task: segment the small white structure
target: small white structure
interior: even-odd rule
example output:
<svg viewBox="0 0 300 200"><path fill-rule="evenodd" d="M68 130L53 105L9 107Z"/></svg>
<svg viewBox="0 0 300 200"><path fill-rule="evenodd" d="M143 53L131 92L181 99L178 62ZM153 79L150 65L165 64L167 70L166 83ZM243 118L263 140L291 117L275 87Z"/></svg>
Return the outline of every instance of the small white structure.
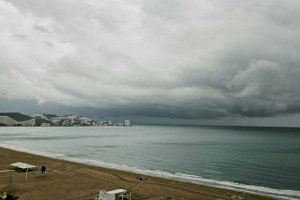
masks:
<svg viewBox="0 0 300 200"><path fill-rule="evenodd" d="M127 126L131 126L131 124L130 120L125 120L124 125Z"/></svg>
<svg viewBox="0 0 300 200"><path fill-rule="evenodd" d="M44 123L46 122L42 123L41 122L41 127L51 127L51 124L49 123Z"/></svg>
<svg viewBox="0 0 300 200"><path fill-rule="evenodd" d="M36 166L21 162L17 162L10 164L10 167L9 168L13 170L22 171L34 171L38 168Z"/></svg>
<svg viewBox="0 0 300 200"><path fill-rule="evenodd" d="M35 119L32 119L28 120L19 122L20 125L25 126L34 126L35 124Z"/></svg>
<svg viewBox="0 0 300 200"><path fill-rule="evenodd" d="M75 114L70 114L65 117L66 118L70 120L75 120L79 118L79 116Z"/></svg>
<svg viewBox="0 0 300 200"><path fill-rule="evenodd" d="M50 120L55 123L55 122L59 122L59 121L67 119L65 118L67 117L63 117L57 116L59 117L51 117Z"/></svg>
<svg viewBox="0 0 300 200"><path fill-rule="evenodd" d="M96 198L96 200L123 200L128 199L127 196L127 191L123 189L115 189L117 190L107 191L103 190L99 190L99 197Z"/></svg>

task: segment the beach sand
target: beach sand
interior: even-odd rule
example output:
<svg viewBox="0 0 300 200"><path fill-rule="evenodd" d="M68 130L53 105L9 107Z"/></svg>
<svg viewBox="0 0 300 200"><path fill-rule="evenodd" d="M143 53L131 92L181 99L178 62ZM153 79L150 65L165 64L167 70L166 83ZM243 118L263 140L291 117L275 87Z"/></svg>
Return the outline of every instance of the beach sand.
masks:
<svg viewBox="0 0 300 200"><path fill-rule="evenodd" d="M151 177L147 180L138 182L136 178L137 174L105 168L92 166L56 159L0 148L0 171L8 169L10 163L17 162L23 162L41 167L44 164L47 169L47 175L43 176L38 173L33 174L29 172L27 182L25 173L19 172L0 172L0 187L1 191L6 187L10 186L20 198L20 200L54 200L59 199L66 200L71 199L94 200L98 193L98 189L105 190L109 190L121 188L126 189L132 187L131 191L133 196L133 200L139 199L158 200L162 197L164 198L169 197L176 200L182 199L187 200L203 199L204 200L211 200L232 199L229 195L241 195L241 193L228 190L175 181ZM271 198L249 194L245 194L245 200L252 200L271 199Z"/></svg>

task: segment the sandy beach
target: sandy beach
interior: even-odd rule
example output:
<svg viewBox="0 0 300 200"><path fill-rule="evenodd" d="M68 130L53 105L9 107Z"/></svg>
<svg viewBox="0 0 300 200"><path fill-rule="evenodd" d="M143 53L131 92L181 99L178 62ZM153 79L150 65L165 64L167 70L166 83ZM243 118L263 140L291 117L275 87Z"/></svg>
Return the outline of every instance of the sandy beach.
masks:
<svg viewBox="0 0 300 200"><path fill-rule="evenodd" d="M151 200L169 197L173 199L186 199L184 200L201 199L213 200L220 199L232 199L231 195L242 195L241 193L227 190L193 184L174 181L152 177L145 181L138 182L136 178L137 174L87 165L35 155L24 153L2 148L0 148L0 171L5 171L0 173L0 188L2 190L10 185L18 196L20 200L42 200L65 199L95 199L99 189L104 190L110 190L119 188L130 189L134 199L146 199ZM43 165L47 166L47 175L43 176L38 173L33 174L29 172L27 182L25 173L19 172L5 172L8 168L9 164L18 161L25 162L39 167ZM249 194L245 194L245 199L250 199L257 200L270 198Z"/></svg>

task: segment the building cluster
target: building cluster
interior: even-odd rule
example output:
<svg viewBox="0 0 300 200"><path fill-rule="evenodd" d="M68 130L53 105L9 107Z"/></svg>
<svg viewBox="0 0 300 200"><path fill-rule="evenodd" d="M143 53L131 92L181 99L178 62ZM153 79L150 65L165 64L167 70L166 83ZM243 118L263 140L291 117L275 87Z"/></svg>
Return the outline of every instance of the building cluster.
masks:
<svg viewBox="0 0 300 200"><path fill-rule="evenodd" d="M101 121L94 120L90 118L84 116L80 116L75 114L69 114L64 116L60 116L53 114L35 114L31 116L26 115L22 113L14 112L10 112L12 113L0 113L0 126L40 126L44 127L57 126L62 126L66 127L75 126L131 126L131 124L130 120L126 120L123 122Z"/></svg>

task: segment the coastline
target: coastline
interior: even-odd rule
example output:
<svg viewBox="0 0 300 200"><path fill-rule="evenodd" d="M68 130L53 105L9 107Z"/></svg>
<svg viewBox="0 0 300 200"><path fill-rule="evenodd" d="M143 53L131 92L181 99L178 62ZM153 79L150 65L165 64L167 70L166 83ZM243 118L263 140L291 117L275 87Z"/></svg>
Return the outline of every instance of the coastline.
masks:
<svg viewBox="0 0 300 200"><path fill-rule="evenodd" d="M231 199L230 195L242 195L242 192L235 191L218 187L214 187L196 184L183 181L160 178L152 176L147 176L151 179L138 183L136 176L140 174L131 172L85 164L72 161L26 153L6 148L0 147L0 154L1 158L0 165L0 170L6 170L10 163L19 161L29 163L37 166L46 165L48 170L47 176L43 177L38 174L30 174L27 181L25 181L25 174L13 172L0 174L0 186L2 187L7 184L9 174L12 174L13 179L13 183L17 188L16 192L20 199L75 199L79 197L82 199L94 199L99 189L106 190L121 188L127 189L135 185L131 191L135 199L158 199L169 196L175 199ZM246 193L245 199L261 200L262 199L273 199L269 197Z"/></svg>

